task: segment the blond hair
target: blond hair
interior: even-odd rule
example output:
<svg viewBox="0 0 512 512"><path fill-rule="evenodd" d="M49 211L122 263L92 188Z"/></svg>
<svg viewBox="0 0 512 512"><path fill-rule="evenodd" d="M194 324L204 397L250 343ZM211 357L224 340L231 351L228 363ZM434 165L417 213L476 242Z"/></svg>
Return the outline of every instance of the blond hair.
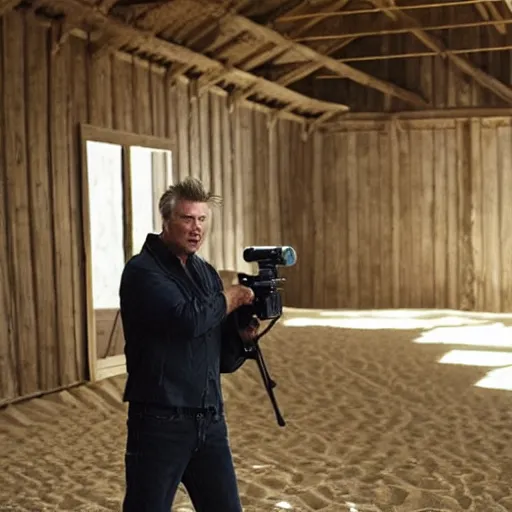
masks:
<svg viewBox="0 0 512 512"><path fill-rule="evenodd" d="M173 209L177 201L182 200L207 203L213 205L218 205L222 204L222 200L220 196L214 194L210 191L206 191L202 182L198 179L191 177L187 177L186 179L168 187L159 200L159 210L163 221L170 220Z"/></svg>

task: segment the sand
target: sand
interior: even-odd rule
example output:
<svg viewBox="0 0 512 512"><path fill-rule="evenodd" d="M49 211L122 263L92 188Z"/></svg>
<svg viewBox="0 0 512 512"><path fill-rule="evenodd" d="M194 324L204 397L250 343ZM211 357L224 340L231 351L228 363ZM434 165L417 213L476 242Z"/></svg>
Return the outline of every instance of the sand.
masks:
<svg viewBox="0 0 512 512"><path fill-rule="evenodd" d="M277 382L276 396L288 425L281 429L277 424L255 363L250 361L237 373L223 378L231 442L245 511L402 512L512 511L512 391L476 386L484 377L505 374L512 366L512 319L450 312L320 312L289 310L285 318L261 343L270 372ZM121 376L10 406L0 412L0 511L118 511L123 493L123 452L125 440L125 406L120 400L125 377ZM173 510L184 512L193 510L184 490L180 488ZM457 358L477 355L471 364L456 364ZM512 389L512 373L503 381ZM490 355L474 351L494 350ZM439 361L448 354L446 364Z"/></svg>

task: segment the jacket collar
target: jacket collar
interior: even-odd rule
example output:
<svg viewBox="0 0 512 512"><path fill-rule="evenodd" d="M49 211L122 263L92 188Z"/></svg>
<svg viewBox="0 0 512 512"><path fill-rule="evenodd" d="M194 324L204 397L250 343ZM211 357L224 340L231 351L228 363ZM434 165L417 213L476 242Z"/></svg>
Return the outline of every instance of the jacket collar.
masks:
<svg viewBox="0 0 512 512"><path fill-rule="evenodd" d="M181 260L170 250L160 237L160 236L154 233L149 233L147 236L144 244L142 250L146 250L162 265L167 268L171 268L173 269L182 266ZM187 265L192 264L196 257L195 255L190 255L187 260Z"/></svg>

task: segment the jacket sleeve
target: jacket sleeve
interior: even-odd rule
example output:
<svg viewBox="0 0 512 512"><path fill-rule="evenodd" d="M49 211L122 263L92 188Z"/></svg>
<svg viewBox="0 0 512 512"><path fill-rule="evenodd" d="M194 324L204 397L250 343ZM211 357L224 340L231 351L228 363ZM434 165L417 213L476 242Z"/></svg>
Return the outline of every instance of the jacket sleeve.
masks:
<svg viewBox="0 0 512 512"><path fill-rule="evenodd" d="M221 291L213 292L204 299L194 298L186 302L175 283L170 280L162 279L161 273L136 267L125 268L121 282L120 292L121 308L125 315L133 315L141 319L147 329L171 330L183 337L190 338L201 336L213 328L219 326L226 317L227 307L225 296Z"/></svg>
<svg viewBox="0 0 512 512"><path fill-rule="evenodd" d="M239 326L236 318L237 312L234 312L227 316L222 325L222 338L220 364L220 373L232 373L239 369L244 363L248 359L252 357L252 352L247 351L244 343L238 331Z"/></svg>

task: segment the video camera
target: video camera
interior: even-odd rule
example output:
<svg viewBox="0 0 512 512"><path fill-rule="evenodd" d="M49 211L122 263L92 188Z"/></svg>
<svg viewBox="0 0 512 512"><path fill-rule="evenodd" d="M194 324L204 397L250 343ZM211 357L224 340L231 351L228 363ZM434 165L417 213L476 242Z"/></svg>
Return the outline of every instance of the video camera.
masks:
<svg viewBox="0 0 512 512"><path fill-rule="evenodd" d="M283 306L279 286L286 279L278 277L278 266L291 266L295 264L297 259L295 250L290 246L253 246L245 248L242 256L247 263L258 263L258 275L253 275L238 273L239 284L246 286L252 289L255 295L255 299L251 305L241 307L238 311L240 325L250 325L255 316L260 320L272 320L266 328L251 344L245 347L248 358L256 359L267 391L275 411L277 421L280 426L285 426L285 422L278 408L273 392L276 383L271 378L266 367L258 342L260 338L268 332L282 315Z"/></svg>
<svg viewBox="0 0 512 512"><path fill-rule="evenodd" d="M250 263L255 262L258 264L259 270L257 275L250 275L243 273L238 274L239 283L252 289L255 295L255 299L252 305L246 307L245 313L256 316L261 320L268 320L279 318L282 314L282 299L278 289L279 284L284 283L285 279L278 276L278 266L291 266L295 264L296 260L296 254L294 249L289 246L252 246L245 249L243 253L243 257L245 261Z"/></svg>

